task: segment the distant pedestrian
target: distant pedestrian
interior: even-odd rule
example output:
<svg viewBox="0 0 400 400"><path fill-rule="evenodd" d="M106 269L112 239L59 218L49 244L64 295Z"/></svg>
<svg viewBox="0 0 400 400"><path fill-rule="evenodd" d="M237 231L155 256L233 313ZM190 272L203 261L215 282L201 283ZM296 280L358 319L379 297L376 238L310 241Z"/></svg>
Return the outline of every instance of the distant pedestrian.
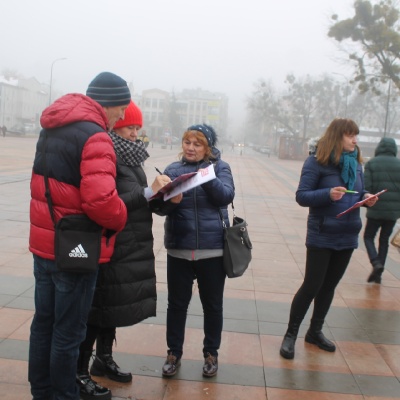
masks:
<svg viewBox="0 0 400 400"><path fill-rule="evenodd" d="M1 127L3 137L6 137L7 129L5 125L3 125L2 128Z"/></svg>
<svg viewBox="0 0 400 400"><path fill-rule="evenodd" d="M364 243L368 254L369 260L373 268L367 280L369 282L381 283L381 278L384 268L389 246L389 239L392 233L397 220L400 216L400 160L397 156L398 149L394 138L382 138L375 151L375 157L366 163L365 168L365 188L373 194L387 188L386 193L380 197L375 207L367 209L366 216L367 220L364 233ZM375 245L375 237L380 229L378 251Z"/></svg>
<svg viewBox="0 0 400 400"><path fill-rule="evenodd" d="M140 140L144 143L146 150L149 145L150 140L148 136L147 135L146 130L143 130L138 138Z"/></svg>
<svg viewBox="0 0 400 400"><path fill-rule="evenodd" d="M150 141L149 137L147 135L145 130L144 129L139 137L138 135L138 140L142 141L144 143L146 150L149 145ZM145 165L145 161L143 161L142 164L143 167ZM140 127L139 130L141 127L140 125Z"/></svg>

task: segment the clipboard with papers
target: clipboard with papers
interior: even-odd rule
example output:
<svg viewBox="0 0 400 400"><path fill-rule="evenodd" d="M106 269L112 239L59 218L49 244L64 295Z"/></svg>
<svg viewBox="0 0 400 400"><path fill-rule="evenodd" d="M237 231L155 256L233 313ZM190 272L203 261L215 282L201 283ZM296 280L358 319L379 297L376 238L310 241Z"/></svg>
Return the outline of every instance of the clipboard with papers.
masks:
<svg viewBox="0 0 400 400"><path fill-rule="evenodd" d="M356 203L351 207L342 212L337 215L336 214L336 218L340 218L342 216L355 209L360 207L366 203L367 201L373 197L377 197L386 192L387 190L388 189L381 190L383 191L378 192L372 196L371 196Z"/></svg>
<svg viewBox="0 0 400 400"><path fill-rule="evenodd" d="M216 178L213 163L208 167L200 170L196 172L187 173L179 176L169 183L163 187L156 193L149 199L161 198L165 201L179 194L187 191L193 188L211 180Z"/></svg>

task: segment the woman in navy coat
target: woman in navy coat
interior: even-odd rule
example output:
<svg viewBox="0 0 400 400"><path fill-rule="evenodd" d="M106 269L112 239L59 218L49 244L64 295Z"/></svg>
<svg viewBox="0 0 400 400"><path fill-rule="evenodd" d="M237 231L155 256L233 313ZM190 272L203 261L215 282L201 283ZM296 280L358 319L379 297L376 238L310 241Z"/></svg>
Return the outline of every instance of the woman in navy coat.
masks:
<svg viewBox="0 0 400 400"><path fill-rule="evenodd" d="M311 154L304 163L296 196L296 200L300 206L309 207L306 242L307 254L304 281L291 303L289 324L280 349L281 356L287 359L293 359L295 343L300 326L313 300L314 308L309 329L305 337L306 342L313 344L326 351L335 352L336 346L322 334L322 327L334 296L335 289L345 272L353 252L358 246L358 236L362 226L359 207L339 217L336 216L361 200L371 197L364 205L373 206L378 199L365 190L360 151L357 145L357 137L359 129L355 122L349 119L337 118L332 121L319 141L315 154Z"/></svg>
<svg viewBox="0 0 400 400"><path fill-rule="evenodd" d="M163 376L169 377L175 375L180 364L183 350L187 312L192 294L194 280L197 280L204 316L204 333L203 350L204 362L202 374L206 377L216 376L218 368L218 350L220 346L223 320L223 294L226 275L223 266L223 258L224 236L221 215L229 226L227 207L233 200L235 192L233 178L229 164L222 160L220 153L215 147L217 139L214 129L206 125L195 125L188 128L182 139L182 160L169 164L164 173L173 180L183 174L197 171L213 165L216 178L183 193L183 198L173 211L167 214L165 225L165 236L164 243L167 250L167 277L168 289L167 334L168 355L162 370Z"/></svg>

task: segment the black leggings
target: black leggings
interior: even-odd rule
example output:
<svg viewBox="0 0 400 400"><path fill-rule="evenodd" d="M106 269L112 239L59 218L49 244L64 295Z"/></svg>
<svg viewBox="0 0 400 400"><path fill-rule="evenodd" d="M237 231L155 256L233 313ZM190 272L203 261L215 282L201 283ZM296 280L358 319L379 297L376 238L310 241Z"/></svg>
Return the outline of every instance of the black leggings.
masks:
<svg viewBox="0 0 400 400"><path fill-rule="evenodd" d="M96 326L87 324L86 339L81 343L80 348L80 352L88 351L92 351L94 346L94 344L98 335L114 335L115 338L115 333L116 329L115 327L107 328L103 328Z"/></svg>
<svg viewBox="0 0 400 400"><path fill-rule="evenodd" d="M296 294L292 302L290 316L304 318L309 308L312 301L314 300L314 307L312 319L317 320L324 320L328 312L334 296L334 291L344 274L348 265L354 249L348 249L339 251L330 249L314 248L307 248L307 255L305 275L303 283Z"/></svg>

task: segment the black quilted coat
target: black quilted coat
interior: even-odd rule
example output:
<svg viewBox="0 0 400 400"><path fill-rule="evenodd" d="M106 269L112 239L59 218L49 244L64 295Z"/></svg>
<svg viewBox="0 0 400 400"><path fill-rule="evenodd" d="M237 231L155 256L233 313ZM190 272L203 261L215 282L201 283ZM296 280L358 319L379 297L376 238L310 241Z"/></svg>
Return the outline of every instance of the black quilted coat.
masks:
<svg viewBox="0 0 400 400"><path fill-rule="evenodd" d="M117 190L127 207L128 211L128 218L125 228L117 235L114 253L110 262L100 267L92 308L89 315L89 324L101 327L115 327L130 326L156 314L156 304L157 300L156 287L155 261L153 252L152 217L152 211L151 207L143 195L147 182L146 176L141 166L127 166L118 155L117 158Z"/></svg>

